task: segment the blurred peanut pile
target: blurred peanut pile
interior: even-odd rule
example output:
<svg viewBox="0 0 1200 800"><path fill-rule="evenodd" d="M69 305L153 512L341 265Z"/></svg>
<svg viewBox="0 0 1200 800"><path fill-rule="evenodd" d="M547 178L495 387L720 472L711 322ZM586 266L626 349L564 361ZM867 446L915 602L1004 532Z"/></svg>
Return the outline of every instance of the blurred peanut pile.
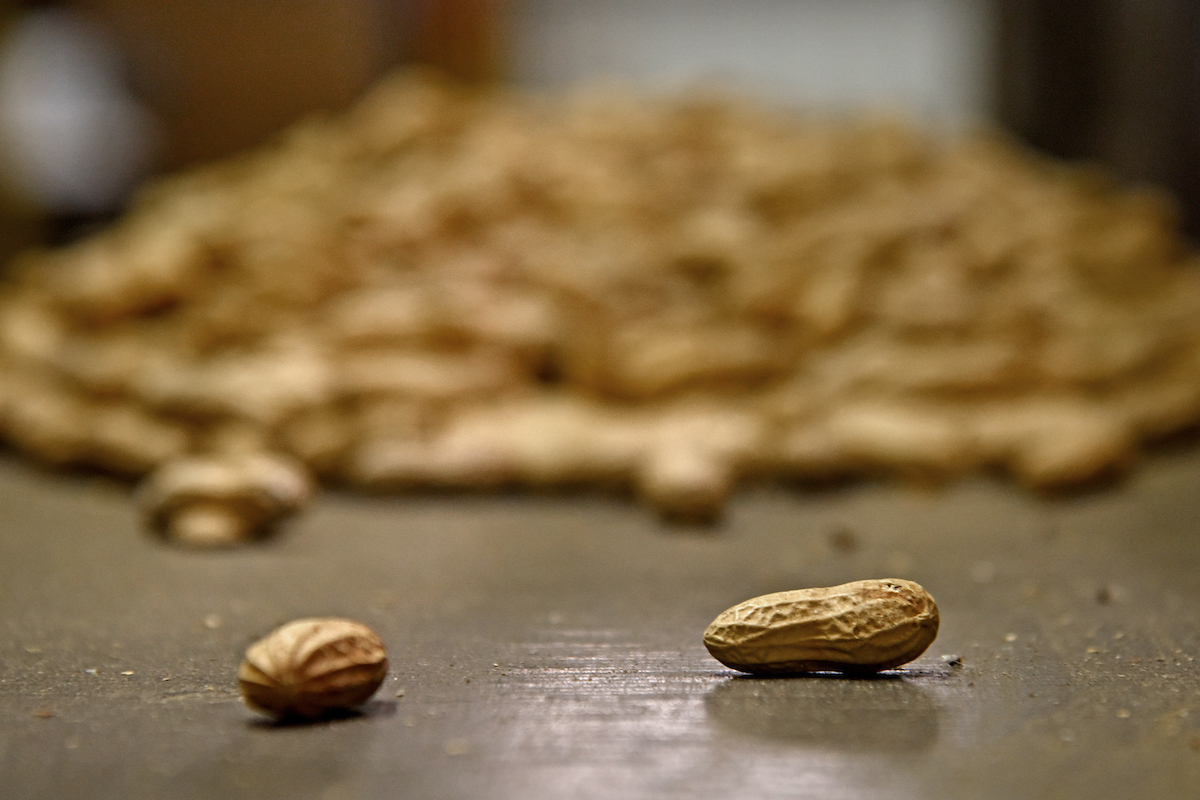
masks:
<svg viewBox="0 0 1200 800"><path fill-rule="evenodd" d="M1200 420L1200 272L1176 231L1169 204L1151 193L1120 190L1092 172L1042 161L982 135L943 142L893 123L810 120L744 100L654 99L597 91L553 100L460 89L405 73L385 82L344 115L307 121L266 149L156 183L114 227L77 245L23 257L0 303L2 435L41 460L135 475L255 457L293 475L368 487L628 484L665 514L716 515L737 480L750 476L814 478L874 471L948 476L997 466L1038 487L1083 481L1125 462L1143 442Z"/></svg>

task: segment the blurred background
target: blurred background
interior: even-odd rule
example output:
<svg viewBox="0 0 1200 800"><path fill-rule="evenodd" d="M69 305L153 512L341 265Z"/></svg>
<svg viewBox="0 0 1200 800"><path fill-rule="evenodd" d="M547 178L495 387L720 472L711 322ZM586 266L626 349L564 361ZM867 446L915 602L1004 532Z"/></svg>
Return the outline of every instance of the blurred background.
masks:
<svg viewBox="0 0 1200 800"><path fill-rule="evenodd" d="M1187 231L1200 231L1200 4L1184 0L1102 0L1066 3L1041 0L205 0L65 0L0 4L0 254L118 212L133 187L147 176L219 157L252 146L306 113L344 106L384 72L406 62L430 64L469 82L509 81L533 88L559 88L610 77L656 88L713 82L813 109L887 108L940 124L999 124L1049 155L1102 162L1124 182L1161 184L1176 194Z"/></svg>

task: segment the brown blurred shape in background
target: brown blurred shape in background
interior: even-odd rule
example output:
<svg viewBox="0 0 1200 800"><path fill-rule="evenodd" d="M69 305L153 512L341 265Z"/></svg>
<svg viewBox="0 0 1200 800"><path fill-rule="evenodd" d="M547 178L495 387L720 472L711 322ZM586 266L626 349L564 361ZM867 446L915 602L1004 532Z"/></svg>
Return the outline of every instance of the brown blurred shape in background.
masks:
<svg viewBox="0 0 1200 800"><path fill-rule="evenodd" d="M751 32L756 14L764 27L777 27L801 6L839 25L840 36L883 12L921 17L913 24L946 28L948 17L969 13L985 29L982 36L958 46L989 51L974 56L987 74L959 80L982 83L983 114L1052 156L1100 161L1124 182L1163 184L1180 199L1185 225L1192 233L1200 229L1200 6L1188 0L1093 0L1074 4L1049 0L909 0L896 6L872 2L765 0L734 4L702 0L598 0L594 3L573 0L321 0L64 0L58 3L0 3L10 20L22 13L58 7L92 21L120 53L132 93L147 106L160 128L154 169L168 170L226 155L261 142L273 132L313 110L343 107L382 73L400 63L424 62L470 82L512 78L530 43L526 29L557 15L538 35L558 48L559 57L574 45L559 36L560 17L585 26L619 17L607 35L584 40L591 50L602 50L625 36L644 33L642 47L659 47L654 38L669 28L693 29L684 24L708 14L717 30L734 18ZM791 44L787 33L764 31L762 49ZM943 59L937 69L954 69L963 62ZM619 64L627 53L613 53L610 62ZM934 36L929 47L945 45ZM702 59L703 42L694 51Z"/></svg>
<svg viewBox="0 0 1200 800"><path fill-rule="evenodd" d="M162 167L169 168L225 155L252 145L311 110L344 106L384 71L403 61L421 61L466 80L492 79L500 75L500 0L234 0L152 0L74 0L69 4L89 14L113 38L126 57L136 92L152 107L163 129Z"/></svg>

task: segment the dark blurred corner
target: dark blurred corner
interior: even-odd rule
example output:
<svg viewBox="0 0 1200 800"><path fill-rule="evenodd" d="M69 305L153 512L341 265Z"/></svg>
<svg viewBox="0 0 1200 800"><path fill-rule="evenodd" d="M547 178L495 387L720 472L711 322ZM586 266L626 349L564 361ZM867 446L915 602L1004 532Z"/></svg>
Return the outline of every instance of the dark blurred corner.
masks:
<svg viewBox="0 0 1200 800"><path fill-rule="evenodd" d="M1178 198L1184 228L1194 237L1200 233L1200 4L1192 0L1090 0L1081 3L1058 0L998 0L996 120L1037 148L1060 158L1095 160L1107 166L1121 181L1165 186Z"/></svg>

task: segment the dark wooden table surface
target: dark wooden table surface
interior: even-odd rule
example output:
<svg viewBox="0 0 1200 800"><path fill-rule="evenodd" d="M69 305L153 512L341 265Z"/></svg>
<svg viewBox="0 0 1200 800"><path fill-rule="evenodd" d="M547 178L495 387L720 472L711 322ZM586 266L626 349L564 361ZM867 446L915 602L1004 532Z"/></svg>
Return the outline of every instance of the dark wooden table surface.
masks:
<svg viewBox="0 0 1200 800"><path fill-rule="evenodd" d="M645 510L617 496L454 496L366 497L329 493L278 537L259 546L217 553L178 550L142 533L126 488L95 478L46 474L10 457L0 462L0 795L15 798L288 798L822 798L1105 798L1200 797L1200 460L1196 446L1156 454L1118 485L1067 498L1037 498L1003 482L979 478L931 492L885 482L809 491L762 487L740 493L721 526L702 530L663 527ZM907 577L925 585L941 605L942 634L918 662L872 679L740 677L707 656L699 636L722 609L756 594L867 577ZM346 615L373 626L389 646L392 668L383 688L358 716L310 725L274 726L241 705L234 675L244 647L280 622L308 615Z"/></svg>

